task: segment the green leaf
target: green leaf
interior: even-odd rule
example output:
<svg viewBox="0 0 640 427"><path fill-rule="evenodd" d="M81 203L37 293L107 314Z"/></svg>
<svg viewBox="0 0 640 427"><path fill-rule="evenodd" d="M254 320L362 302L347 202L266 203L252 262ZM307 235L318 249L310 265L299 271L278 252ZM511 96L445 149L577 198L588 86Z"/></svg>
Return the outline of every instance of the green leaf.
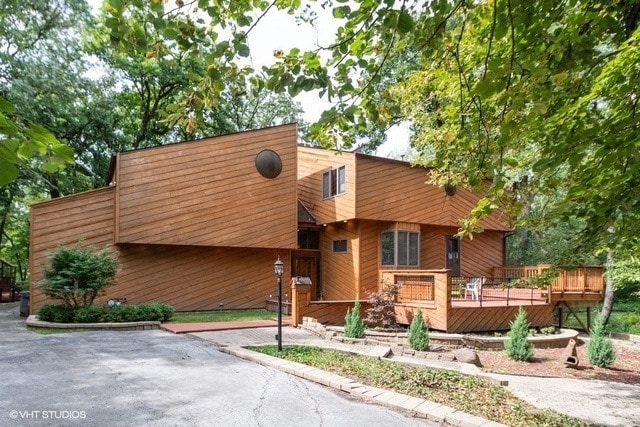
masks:
<svg viewBox="0 0 640 427"><path fill-rule="evenodd" d="M413 19L410 14L405 11L402 11L399 16L398 20L398 24L397 27L400 33L407 33L413 30L414 26L414 22Z"/></svg>
<svg viewBox="0 0 640 427"><path fill-rule="evenodd" d="M13 181L17 178L19 170L13 162L9 161L4 157L0 151L0 186L5 185Z"/></svg>
<svg viewBox="0 0 640 427"><path fill-rule="evenodd" d="M333 12L333 17L339 19L345 18L351 11L351 10L350 6L347 5L334 8L332 14Z"/></svg>

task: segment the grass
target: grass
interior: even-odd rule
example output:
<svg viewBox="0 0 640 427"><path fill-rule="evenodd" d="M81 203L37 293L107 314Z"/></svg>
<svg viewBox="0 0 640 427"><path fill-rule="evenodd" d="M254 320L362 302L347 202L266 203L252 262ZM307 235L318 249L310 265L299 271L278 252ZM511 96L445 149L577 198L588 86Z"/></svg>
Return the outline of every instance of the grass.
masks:
<svg viewBox="0 0 640 427"><path fill-rule="evenodd" d="M326 370L353 379L367 385L373 386L440 403L459 410L512 426L587 426L583 421L549 410L541 410L514 396L504 388L484 379L446 370L433 370L383 361L376 358L350 354L316 347L298 346L287 346L279 353L277 347L271 346L251 347L252 350Z"/></svg>
<svg viewBox="0 0 640 427"><path fill-rule="evenodd" d="M235 321L258 320L264 320L273 319L277 314L273 312L262 309L255 309L253 310L236 310L197 312L176 312L168 322L169 323L191 323L214 322Z"/></svg>
<svg viewBox="0 0 640 427"><path fill-rule="evenodd" d="M624 302L614 302L613 309L606 329L609 332L624 333L640 335L640 301L626 301ZM580 328L579 322L571 315L563 319L563 326L571 328ZM586 310L576 312L586 326ZM592 311L592 317L599 314L603 304L601 304Z"/></svg>

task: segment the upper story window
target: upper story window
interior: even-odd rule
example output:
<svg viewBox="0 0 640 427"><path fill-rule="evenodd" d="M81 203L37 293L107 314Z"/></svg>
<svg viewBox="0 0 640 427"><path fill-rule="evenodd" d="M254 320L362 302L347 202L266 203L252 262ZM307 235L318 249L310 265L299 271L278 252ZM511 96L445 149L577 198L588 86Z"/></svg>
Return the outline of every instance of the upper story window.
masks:
<svg viewBox="0 0 640 427"><path fill-rule="evenodd" d="M325 199L346 193L346 166L341 166L323 174L323 198Z"/></svg>
<svg viewBox="0 0 640 427"><path fill-rule="evenodd" d="M407 231L395 230L381 232L381 264L384 266L419 266L419 249L420 233Z"/></svg>

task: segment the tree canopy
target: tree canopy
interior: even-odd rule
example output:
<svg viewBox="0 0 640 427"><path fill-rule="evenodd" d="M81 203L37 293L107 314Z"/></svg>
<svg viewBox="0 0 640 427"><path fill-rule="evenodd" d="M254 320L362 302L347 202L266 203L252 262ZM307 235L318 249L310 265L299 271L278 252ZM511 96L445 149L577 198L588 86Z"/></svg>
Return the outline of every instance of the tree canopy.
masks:
<svg viewBox="0 0 640 427"><path fill-rule="evenodd" d="M636 113L640 64L638 19L640 1L595 2L583 0L497 0L493 1L441 0L428 2L411 0L260 1L178 1L169 9L154 1L148 19L156 33L165 36L162 44L140 28L123 25L128 14L143 2L106 1L113 45L132 44L142 55L205 53L207 74L194 90L195 108L219 102L222 81L243 78L253 70L239 66L238 59L249 55L247 36L271 8L283 9L312 24L318 10L330 13L339 23L333 44L305 51L298 48L275 52L274 64L262 70L267 78L251 77L256 86L291 94L314 90L335 103L310 129L308 137L328 147L352 147L365 135L378 144L382 130L402 120L412 124L411 142L419 154L415 162L432 167L431 180L438 184L450 183L486 190L487 195L461 224L462 235L479 231L479 220L499 207L505 209L518 223L543 228L570 222L575 227L564 255L580 253L579 249L624 251L635 244L640 231L640 178L639 123ZM522 210L536 198L543 201L533 215Z"/></svg>

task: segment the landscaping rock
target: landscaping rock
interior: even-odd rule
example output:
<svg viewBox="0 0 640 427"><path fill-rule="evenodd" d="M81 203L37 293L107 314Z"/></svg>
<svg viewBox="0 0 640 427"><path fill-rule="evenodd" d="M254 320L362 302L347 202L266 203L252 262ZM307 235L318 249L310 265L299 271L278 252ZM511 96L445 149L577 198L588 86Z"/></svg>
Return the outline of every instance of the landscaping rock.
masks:
<svg viewBox="0 0 640 427"><path fill-rule="evenodd" d="M479 357L475 351L471 349L467 348L461 348L453 351L454 360L458 361L462 363L469 363L474 365L478 367L482 367Z"/></svg>

